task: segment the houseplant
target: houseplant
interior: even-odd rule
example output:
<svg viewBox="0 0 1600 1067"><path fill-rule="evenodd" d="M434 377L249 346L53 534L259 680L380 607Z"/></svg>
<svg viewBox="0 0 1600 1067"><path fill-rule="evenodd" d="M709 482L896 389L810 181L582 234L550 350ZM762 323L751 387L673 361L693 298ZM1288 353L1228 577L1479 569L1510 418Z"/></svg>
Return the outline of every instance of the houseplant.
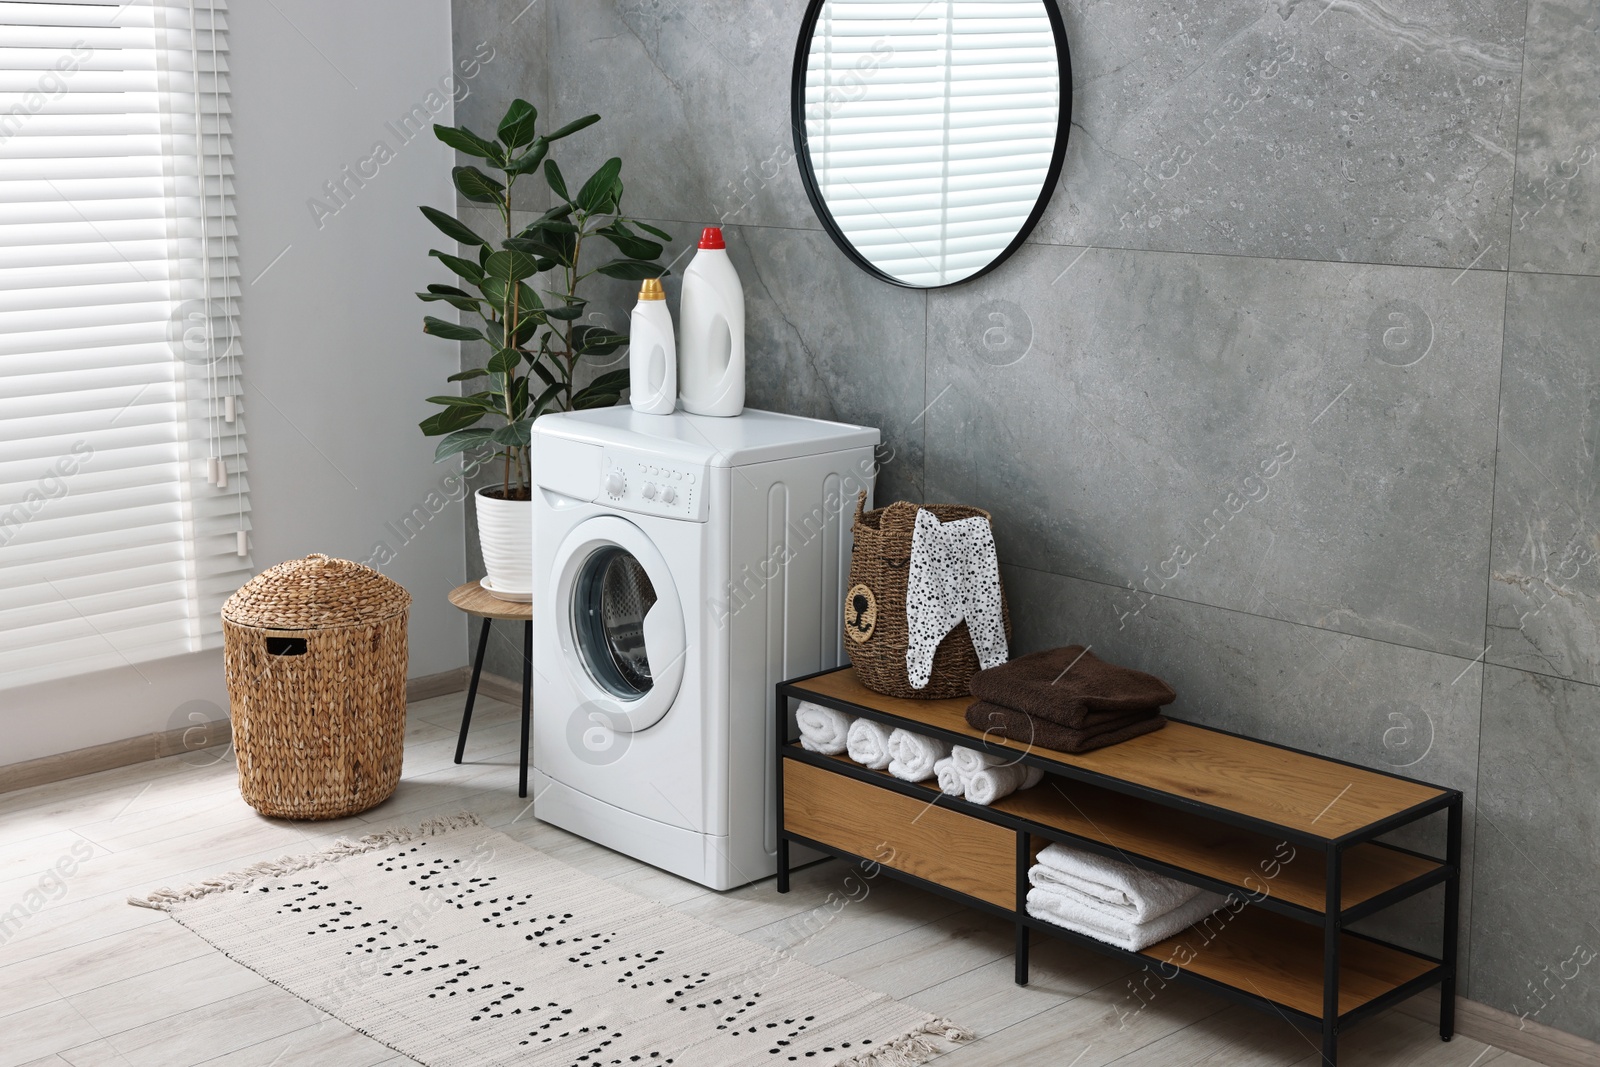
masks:
<svg viewBox="0 0 1600 1067"><path fill-rule="evenodd" d="M465 452L501 460L499 483L477 491L480 537L490 590L523 600L531 593L532 515L531 426L544 413L616 404L629 379L626 368L602 373L580 389L575 379L582 358L616 353L629 339L607 326L582 322L589 301L578 290L591 275L634 281L664 276L668 269L658 262L670 234L621 215L621 159L609 158L573 193L549 150L553 144L600 121L590 114L547 134L537 132L537 110L524 99L513 100L491 140L463 127L435 125L435 133L445 144L484 163L498 178L476 165L456 166L451 174L462 199L495 208L503 235L491 241L454 216L424 205L420 210L442 233L467 251L463 256L432 248L429 253L452 271L465 285L429 284L420 299L445 302L465 313L459 323L428 314L423 332L443 338L486 343L492 351L485 366L450 375L450 382L484 381L478 393L428 397L442 409L420 422L425 435L442 437L435 451L438 462ZM513 188L519 177L541 174L556 205L520 229L513 222ZM618 254L591 267L584 255L607 245Z"/></svg>

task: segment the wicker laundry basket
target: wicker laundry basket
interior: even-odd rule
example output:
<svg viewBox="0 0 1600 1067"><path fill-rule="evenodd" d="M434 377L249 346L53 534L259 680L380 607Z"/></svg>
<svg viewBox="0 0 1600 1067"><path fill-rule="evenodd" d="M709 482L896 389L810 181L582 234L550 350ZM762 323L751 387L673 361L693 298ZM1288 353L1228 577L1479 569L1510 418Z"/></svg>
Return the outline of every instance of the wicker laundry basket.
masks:
<svg viewBox="0 0 1600 1067"><path fill-rule="evenodd" d="M403 587L370 568L354 562L316 554L267 569L238 590L222 608L225 662L241 794L263 815L303 819L326 819L352 815L382 802L395 791L401 772L406 715L407 623L410 596Z"/></svg>
<svg viewBox="0 0 1600 1067"><path fill-rule="evenodd" d="M969 696L969 681L981 667L965 621L957 624L942 640L935 651L928 686L913 689L908 678L906 656L909 640L906 606L907 582L917 511L929 510L942 522L991 515L982 509L961 505L917 504L903 501L866 512L864 491L858 497L853 530L854 547L845 606L846 650L859 680L869 689L889 696L924 699L938 699ZM1011 622L1002 585L1001 602L1007 640L1011 638Z"/></svg>

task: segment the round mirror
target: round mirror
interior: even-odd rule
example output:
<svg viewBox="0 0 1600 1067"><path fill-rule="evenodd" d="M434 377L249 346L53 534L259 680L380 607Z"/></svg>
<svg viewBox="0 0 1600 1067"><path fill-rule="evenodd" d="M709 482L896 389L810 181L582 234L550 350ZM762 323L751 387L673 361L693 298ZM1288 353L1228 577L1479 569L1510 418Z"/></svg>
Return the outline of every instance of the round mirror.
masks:
<svg viewBox="0 0 1600 1067"><path fill-rule="evenodd" d="M792 119L801 174L818 217L843 251L867 272L899 286L933 288L970 280L995 267L1020 245L1043 212L1058 177L1068 137L1071 96L1069 53L1064 27L1054 0L811 0L800 33L793 74Z"/></svg>

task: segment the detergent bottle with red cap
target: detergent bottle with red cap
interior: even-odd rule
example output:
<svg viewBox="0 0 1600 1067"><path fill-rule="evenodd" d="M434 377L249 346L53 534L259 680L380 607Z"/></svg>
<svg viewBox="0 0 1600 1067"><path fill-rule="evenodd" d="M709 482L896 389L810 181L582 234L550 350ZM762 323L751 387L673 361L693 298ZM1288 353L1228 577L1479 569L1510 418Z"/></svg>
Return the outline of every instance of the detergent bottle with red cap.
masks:
<svg viewBox="0 0 1600 1067"><path fill-rule="evenodd" d="M745 317L742 285L728 255L720 227L705 227L696 254L683 273L678 338L678 390L684 410L693 414L734 417L743 411L745 390Z"/></svg>

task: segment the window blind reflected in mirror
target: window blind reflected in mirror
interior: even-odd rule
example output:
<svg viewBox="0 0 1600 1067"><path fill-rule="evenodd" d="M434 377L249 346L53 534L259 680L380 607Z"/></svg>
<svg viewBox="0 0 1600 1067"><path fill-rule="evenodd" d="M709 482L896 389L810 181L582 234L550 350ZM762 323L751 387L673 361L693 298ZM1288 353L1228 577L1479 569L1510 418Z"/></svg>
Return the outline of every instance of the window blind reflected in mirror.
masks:
<svg viewBox="0 0 1600 1067"><path fill-rule="evenodd" d="M804 93L804 126L816 190L845 240L873 267L906 286L931 287L959 282L995 262L1025 228L1049 181L1061 118L1061 55L1044 0L825 0L809 43Z"/></svg>

